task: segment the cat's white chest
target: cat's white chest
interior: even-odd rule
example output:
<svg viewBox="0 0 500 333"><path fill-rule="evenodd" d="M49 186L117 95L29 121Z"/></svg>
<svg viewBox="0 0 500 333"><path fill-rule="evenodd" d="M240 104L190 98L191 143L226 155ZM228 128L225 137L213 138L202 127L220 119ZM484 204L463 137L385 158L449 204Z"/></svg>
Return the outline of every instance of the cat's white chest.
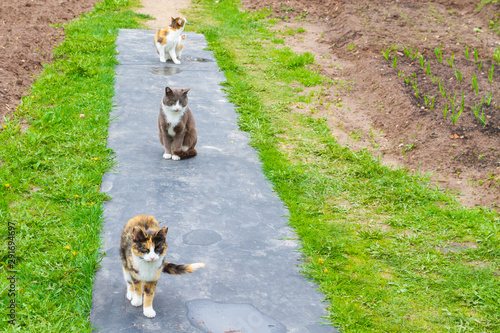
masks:
<svg viewBox="0 0 500 333"><path fill-rule="evenodd" d="M169 107L162 103L162 111L165 116L167 121L169 125L167 130L169 135L173 137L175 134L174 128L178 125L185 111L185 108L183 108L178 111L170 110Z"/></svg>
<svg viewBox="0 0 500 333"><path fill-rule="evenodd" d="M154 261L150 262L145 261L134 254L132 255L134 263L137 268L140 281L152 281L156 280L156 276L160 268L163 263L163 258L161 257Z"/></svg>

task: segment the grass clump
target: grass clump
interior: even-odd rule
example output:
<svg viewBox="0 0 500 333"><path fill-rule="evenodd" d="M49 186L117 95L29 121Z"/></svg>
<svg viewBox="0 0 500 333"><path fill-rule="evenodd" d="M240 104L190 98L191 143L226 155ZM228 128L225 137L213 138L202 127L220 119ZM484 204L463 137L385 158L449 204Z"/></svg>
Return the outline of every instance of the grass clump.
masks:
<svg viewBox="0 0 500 333"><path fill-rule="evenodd" d="M307 54L293 54L286 46L278 49L273 42L278 37L266 27L265 15L256 16L239 10L237 0L228 0L215 3L208 0L197 0L188 14L192 29L204 34L227 80L224 84L230 101L238 107L240 128L250 133L251 143L259 153L265 173L290 211L289 221L300 237L305 258L304 272L315 280L329 302L329 320L346 332L438 332L461 331L482 332L500 330L500 298L498 272L500 265L500 236L498 232L499 216L495 211L484 209L468 209L459 205L452 194L434 188L425 176L410 175L405 169L392 169L383 165L365 150L355 152L337 143L324 119L294 112L292 106L301 100L300 91L307 87L333 84L312 69L314 58Z"/></svg>
<svg viewBox="0 0 500 333"><path fill-rule="evenodd" d="M66 40L54 51L56 61L46 65L44 71L32 87L31 94L25 98L0 132L0 217L2 237L12 236L15 246L8 251L4 246L1 250L1 291L0 305L5 310L13 299L16 303L15 326L8 315L2 316L0 329L5 332L48 332L91 331L89 317L92 299L93 278L99 262L100 234L103 202L106 198L100 191L101 177L113 164L111 153L106 147L107 131L114 90L115 42L119 28L139 28L141 16L127 10L137 1L121 0L104 0L96 4L94 10L65 25ZM8 296L8 275L16 278L15 297ZM8 225L13 227L9 235Z"/></svg>

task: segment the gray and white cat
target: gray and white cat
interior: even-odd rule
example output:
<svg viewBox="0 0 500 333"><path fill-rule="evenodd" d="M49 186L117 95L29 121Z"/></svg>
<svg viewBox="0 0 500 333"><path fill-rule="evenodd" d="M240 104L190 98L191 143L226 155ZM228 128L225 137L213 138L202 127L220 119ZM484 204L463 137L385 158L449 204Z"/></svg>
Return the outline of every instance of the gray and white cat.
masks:
<svg viewBox="0 0 500 333"><path fill-rule="evenodd" d="M196 156L197 152L195 148L197 141L197 132L194 117L188 105L188 98L187 94L190 89L173 89L166 86L162 100L158 119L159 135L160 142L164 148L163 158L177 160L184 159Z"/></svg>

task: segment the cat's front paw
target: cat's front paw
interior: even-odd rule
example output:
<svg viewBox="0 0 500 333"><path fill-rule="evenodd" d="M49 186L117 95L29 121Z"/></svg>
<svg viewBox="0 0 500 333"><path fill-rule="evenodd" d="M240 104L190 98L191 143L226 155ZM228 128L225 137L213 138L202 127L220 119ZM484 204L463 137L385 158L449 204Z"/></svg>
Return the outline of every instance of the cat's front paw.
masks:
<svg viewBox="0 0 500 333"><path fill-rule="evenodd" d="M173 156L170 154L164 153L163 156L164 159L171 159Z"/></svg>
<svg viewBox="0 0 500 333"><path fill-rule="evenodd" d="M171 157L173 161L174 160L176 161L180 160L180 157L176 155L172 155Z"/></svg>
<svg viewBox="0 0 500 333"><path fill-rule="evenodd" d="M133 297L133 292L129 290L127 290L126 297L129 301L131 301Z"/></svg>
<svg viewBox="0 0 500 333"><path fill-rule="evenodd" d="M136 307L141 306L142 304L142 296L143 295L139 296L135 294L132 295L131 305L135 306Z"/></svg>
<svg viewBox="0 0 500 333"><path fill-rule="evenodd" d="M161 58L160 56L160 62L166 63L164 62L166 62L166 58Z"/></svg>
<svg viewBox="0 0 500 333"><path fill-rule="evenodd" d="M180 64L181 63L177 58L173 58L172 61L176 64Z"/></svg>
<svg viewBox="0 0 500 333"><path fill-rule="evenodd" d="M147 307L149 308L144 308L143 312L146 317L150 318L154 318L156 315L156 311L151 307Z"/></svg>

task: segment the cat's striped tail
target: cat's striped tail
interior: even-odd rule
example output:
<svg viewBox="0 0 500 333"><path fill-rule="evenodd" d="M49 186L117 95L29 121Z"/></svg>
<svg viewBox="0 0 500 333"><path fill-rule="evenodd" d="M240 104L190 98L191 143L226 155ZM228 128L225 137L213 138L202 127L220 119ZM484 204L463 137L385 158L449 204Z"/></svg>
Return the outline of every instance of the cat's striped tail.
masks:
<svg viewBox="0 0 500 333"><path fill-rule="evenodd" d="M187 265L179 265L167 262L165 262L163 266L163 272L166 273L174 275L179 275L188 273L192 273L198 269L205 266L205 264L203 263L195 263Z"/></svg>
<svg viewBox="0 0 500 333"><path fill-rule="evenodd" d="M197 152L195 148L189 148L189 149L185 151L181 149L178 149L174 150L173 154L179 156L181 160L182 159L185 159L193 157L197 155Z"/></svg>

